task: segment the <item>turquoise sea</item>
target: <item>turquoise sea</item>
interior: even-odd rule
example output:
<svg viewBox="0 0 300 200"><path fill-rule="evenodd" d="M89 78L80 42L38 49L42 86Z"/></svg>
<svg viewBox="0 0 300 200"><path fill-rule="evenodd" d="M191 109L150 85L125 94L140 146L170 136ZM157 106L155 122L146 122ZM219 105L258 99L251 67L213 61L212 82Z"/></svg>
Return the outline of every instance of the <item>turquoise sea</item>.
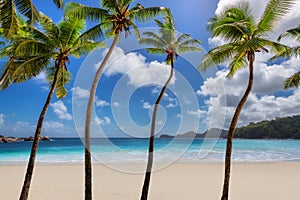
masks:
<svg viewBox="0 0 300 200"><path fill-rule="evenodd" d="M155 151L154 155L155 161L198 162L210 163L215 162L223 162L226 143L226 140L198 139L191 140L187 139L165 139L157 138L155 145ZM300 162L300 140L234 140L233 149L233 162L274 162L287 161ZM148 139L117 138L111 139L92 139L92 153L94 162L105 163L111 163L126 162L130 163L146 161L147 157ZM55 138L51 141L41 141L39 145L37 160L38 163L83 163L83 143L81 139L77 138ZM16 142L14 143L0 143L0 165L15 164L27 162L31 147L32 142Z"/></svg>

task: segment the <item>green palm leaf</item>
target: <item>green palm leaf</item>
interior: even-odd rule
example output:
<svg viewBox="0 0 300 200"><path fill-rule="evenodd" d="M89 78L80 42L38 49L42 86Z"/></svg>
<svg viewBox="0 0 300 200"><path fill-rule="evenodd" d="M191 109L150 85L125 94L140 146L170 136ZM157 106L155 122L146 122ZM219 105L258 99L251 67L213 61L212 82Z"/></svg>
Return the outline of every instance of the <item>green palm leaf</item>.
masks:
<svg viewBox="0 0 300 200"><path fill-rule="evenodd" d="M291 76L292 77L287 78L284 85L284 89L286 89L292 87L297 87L299 86L300 78L300 72L296 72L296 73Z"/></svg>
<svg viewBox="0 0 300 200"><path fill-rule="evenodd" d="M255 35L263 35L267 32L271 31L278 22L282 20L285 15L289 12L294 2L293 0L270 0L266 7L264 12L260 20L256 30L255 33Z"/></svg>
<svg viewBox="0 0 300 200"><path fill-rule="evenodd" d="M9 1L2 1L0 4L0 21L3 34L4 37L11 38L18 33L19 27L17 21L17 17L15 9L15 5L13 1L11 0Z"/></svg>

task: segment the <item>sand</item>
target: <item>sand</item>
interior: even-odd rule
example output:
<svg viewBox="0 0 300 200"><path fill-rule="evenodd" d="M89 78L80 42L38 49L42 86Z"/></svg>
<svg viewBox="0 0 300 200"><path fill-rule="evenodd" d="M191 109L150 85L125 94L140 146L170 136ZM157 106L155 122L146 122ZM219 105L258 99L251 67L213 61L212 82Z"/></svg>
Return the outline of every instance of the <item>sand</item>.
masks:
<svg viewBox="0 0 300 200"><path fill-rule="evenodd" d="M231 200L300 200L300 163L233 163L230 194ZM183 163L178 163L157 171L152 176L149 199L154 200L215 200L220 199L223 175L223 164ZM35 169L29 200L82 200L84 188L83 185L83 165L63 165L38 165ZM94 178L94 200L138 200L143 179L143 174L134 174L121 172L99 164L93 166ZM14 166L2 165L0 168L0 199L7 200L13 200L18 199L19 193L21 188L26 167L25 165ZM136 167L138 166L126 164L130 167Z"/></svg>

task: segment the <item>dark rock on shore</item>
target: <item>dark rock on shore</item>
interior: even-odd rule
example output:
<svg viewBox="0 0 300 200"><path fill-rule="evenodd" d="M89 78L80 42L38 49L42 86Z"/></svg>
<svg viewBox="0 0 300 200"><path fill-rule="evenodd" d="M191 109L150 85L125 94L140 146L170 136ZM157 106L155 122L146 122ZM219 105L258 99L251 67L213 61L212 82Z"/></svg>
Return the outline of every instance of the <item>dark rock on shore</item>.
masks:
<svg viewBox="0 0 300 200"><path fill-rule="evenodd" d="M11 136L6 137L2 135L0 135L0 144L1 142L6 143L8 143L22 141L33 141L34 137L30 136L30 137L23 138L13 137L9 137ZM40 136L39 140L46 141L50 141L50 140L49 136Z"/></svg>

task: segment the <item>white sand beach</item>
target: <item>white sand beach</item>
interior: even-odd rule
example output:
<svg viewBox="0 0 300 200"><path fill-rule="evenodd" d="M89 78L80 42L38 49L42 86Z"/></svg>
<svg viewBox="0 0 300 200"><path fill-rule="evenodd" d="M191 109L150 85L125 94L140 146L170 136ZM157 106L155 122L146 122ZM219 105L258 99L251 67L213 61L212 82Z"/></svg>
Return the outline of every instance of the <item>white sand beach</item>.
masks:
<svg viewBox="0 0 300 200"><path fill-rule="evenodd" d="M231 200L296 200L300 199L299 181L300 179L300 163L234 163L232 169L231 190L230 194ZM178 163L158 171L154 172L152 178L149 199L154 200L196 200L200 199L211 200L215 200L220 199L223 175L223 164L183 163ZM82 200L84 191L83 174L83 165L78 165L37 165L33 178L30 194L30 200ZM130 200L139 199L140 192L143 179L143 174L134 174L121 172L96 163L93 168L94 192L94 200ZM10 166L0 166L0 187L1 199L6 200L13 200L18 199L19 192L21 188L26 167L25 165L18 165Z"/></svg>

